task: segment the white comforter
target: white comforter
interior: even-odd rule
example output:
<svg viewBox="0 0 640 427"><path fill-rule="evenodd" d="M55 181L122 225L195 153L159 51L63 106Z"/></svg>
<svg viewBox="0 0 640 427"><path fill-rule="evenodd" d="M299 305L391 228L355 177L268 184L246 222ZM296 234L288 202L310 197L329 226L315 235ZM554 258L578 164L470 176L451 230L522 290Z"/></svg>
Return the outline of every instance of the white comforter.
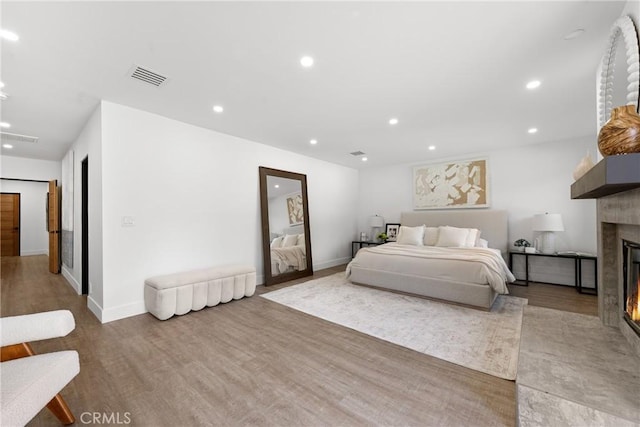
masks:
<svg viewBox="0 0 640 427"><path fill-rule="evenodd" d="M516 280L498 250L481 248L447 248L428 246L403 245L395 243L388 243L380 246L363 248L359 250L356 256L349 264L346 272L348 278L352 266L400 273L455 281L482 284L487 284L499 294L508 294L508 289L505 282L512 282Z"/></svg>
<svg viewBox="0 0 640 427"><path fill-rule="evenodd" d="M274 276L278 274L284 273L290 270L298 271L306 269L306 254L304 245L297 245L295 246L276 248L272 248L271 251L272 273Z"/></svg>

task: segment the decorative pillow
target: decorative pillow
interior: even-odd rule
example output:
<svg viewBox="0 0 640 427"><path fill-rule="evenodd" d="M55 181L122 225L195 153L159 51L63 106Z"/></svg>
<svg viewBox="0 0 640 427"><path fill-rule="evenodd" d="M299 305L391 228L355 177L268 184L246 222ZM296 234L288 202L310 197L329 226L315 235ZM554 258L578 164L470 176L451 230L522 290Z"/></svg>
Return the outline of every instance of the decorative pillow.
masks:
<svg viewBox="0 0 640 427"><path fill-rule="evenodd" d="M468 234L465 246L468 247L475 247L477 243L481 233L478 229L473 228L471 229L467 229L469 230L469 234Z"/></svg>
<svg viewBox="0 0 640 427"><path fill-rule="evenodd" d="M271 248L280 248L282 245L284 239L283 235L272 240L270 247Z"/></svg>
<svg viewBox="0 0 640 427"><path fill-rule="evenodd" d="M478 244L477 242L476 247L484 248L488 248L489 247L489 243L487 240L480 238L478 240Z"/></svg>
<svg viewBox="0 0 640 427"><path fill-rule="evenodd" d="M441 247L465 247L469 233L469 229L458 228L454 227L446 226L440 226L436 246Z"/></svg>
<svg viewBox="0 0 640 427"><path fill-rule="evenodd" d="M425 227L421 226L413 227L401 226L399 232L397 239L397 243L400 244L423 246L424 233Z"/></svg>
<svg viewBox="0 0 640 427"><path fill-rule="evenodd" d="M425 246L435 246L437 242L439 229L438 227L430 227L424 226L425 228L424 237L423 242Z"/></svg>
<svg viewBox="0 0 640 427"><path fill-rule="evenodd" d="M298 236L299 235L285 235L284 238L282 245L282 247L288 247L295 246L297 242Z"/></svg>
<svg viewBox="0 0 640 427"><path fill-rule="evenodd" d="M305 240L304 233L302 233L297 235L297 240L296 245L300 246L304 246L305 244Z"/></svg>

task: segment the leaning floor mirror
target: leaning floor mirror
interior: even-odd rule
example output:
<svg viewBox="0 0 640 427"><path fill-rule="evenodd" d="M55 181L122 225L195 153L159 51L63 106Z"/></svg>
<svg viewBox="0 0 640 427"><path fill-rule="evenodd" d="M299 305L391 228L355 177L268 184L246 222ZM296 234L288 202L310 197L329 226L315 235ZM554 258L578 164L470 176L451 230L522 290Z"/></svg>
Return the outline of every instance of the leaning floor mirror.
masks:
<svg viewBox="0 0 640 427"><path fill-rule="evenodd" d="M265 285L271 285L313 274L311 248L306 175L261 166L259 169L263 243L263 253Z"/></svg>

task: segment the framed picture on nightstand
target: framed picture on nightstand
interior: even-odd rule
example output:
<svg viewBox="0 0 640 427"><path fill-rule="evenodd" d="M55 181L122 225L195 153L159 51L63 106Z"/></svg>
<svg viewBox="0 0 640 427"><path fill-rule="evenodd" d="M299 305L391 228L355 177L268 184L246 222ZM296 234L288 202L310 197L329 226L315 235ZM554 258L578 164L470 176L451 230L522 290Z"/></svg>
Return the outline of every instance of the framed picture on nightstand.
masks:
<svg viewBox="0 0 640 427"><path fill-rule="evenodd" d="M385 232L387 236L388 236L387 241L396 241L398 236L399 230L401 224L397 223L387 223L386 225Z"/></svg>

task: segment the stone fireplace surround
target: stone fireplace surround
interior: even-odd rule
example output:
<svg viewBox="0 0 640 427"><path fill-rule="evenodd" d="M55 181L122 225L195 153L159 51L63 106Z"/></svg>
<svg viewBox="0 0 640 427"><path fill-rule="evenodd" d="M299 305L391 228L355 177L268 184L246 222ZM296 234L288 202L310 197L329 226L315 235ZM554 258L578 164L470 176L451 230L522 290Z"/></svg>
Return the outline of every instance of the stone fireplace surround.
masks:
<svg viewBox="0 0 640 427"><path fill-rule="evenodd" d="M598 264L599 277L598 304L599 317L605 325L619 328L633 349L636 355L640 356L640 337L632 329L623 318L623 310L624 304L623 295L622 252L622 239L640 243L640 188L635 189L598 198L597 203Z"/></svg>

